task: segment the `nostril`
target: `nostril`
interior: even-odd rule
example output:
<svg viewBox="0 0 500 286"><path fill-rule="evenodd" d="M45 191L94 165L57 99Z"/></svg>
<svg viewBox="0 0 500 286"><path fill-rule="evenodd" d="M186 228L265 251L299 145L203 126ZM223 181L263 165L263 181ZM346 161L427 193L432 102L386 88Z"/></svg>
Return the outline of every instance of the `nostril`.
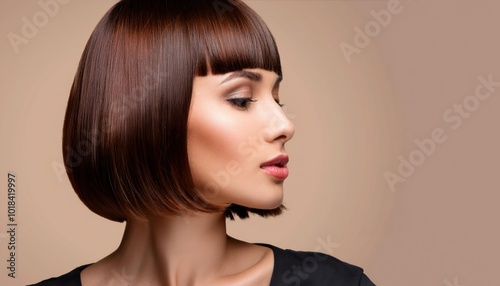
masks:
<svg viewBox="0 0 500 286"><path fill-rule="evenodd" d="M287 136L285 135L281 135L275 139L280 140L286 140L287 138Z"/></svg>

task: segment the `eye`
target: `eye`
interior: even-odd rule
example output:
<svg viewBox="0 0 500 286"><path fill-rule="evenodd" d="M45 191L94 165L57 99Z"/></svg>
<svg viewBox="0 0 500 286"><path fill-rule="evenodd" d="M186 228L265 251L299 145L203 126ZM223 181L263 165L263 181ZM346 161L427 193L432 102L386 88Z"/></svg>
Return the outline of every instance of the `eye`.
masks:
<svg viewBox="0 0 500 286"><path fill-rule="evenodd" d="M275 99L275 102L281 107L283 107L285 104L280 103L280 101Z"/></svg>
<svg viewBox="0 0 500 286"><path fill-rule="evenodd" d="M254 102L258 101L256 99L248 98L232 98L226 100L228 101L235 106L236 106L243 109L247 109L248 107L248 103L250 102Z"/></svg>

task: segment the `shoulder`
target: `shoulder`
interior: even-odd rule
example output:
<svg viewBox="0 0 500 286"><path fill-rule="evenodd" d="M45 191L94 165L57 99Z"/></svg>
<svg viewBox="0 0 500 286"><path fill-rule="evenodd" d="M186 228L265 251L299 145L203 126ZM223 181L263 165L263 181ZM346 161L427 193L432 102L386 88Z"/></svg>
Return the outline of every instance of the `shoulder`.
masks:
<svg viewBox="0 0 500 286"><path fill-rule="evenodd" d="M35 284L29 285L27 286L81 286L81 282L80 275L83 269L84 269L91 264L86 264L88 265L83 265L76 268L69 272L58 277L55 277L44 280Z"/></svg>
<svg viewBox="0 0 500 286"><path fill-rule="evenodd" d="M315 285L348 286L376 286L364 273L362 268L342 261L332 256L318 252L298 251L287 249L283 249L271 245L263 244L261 245L270 247L273 251L275 258L275 262L274 271L272 276L271 285L292 285L296 286Z"/></svg>

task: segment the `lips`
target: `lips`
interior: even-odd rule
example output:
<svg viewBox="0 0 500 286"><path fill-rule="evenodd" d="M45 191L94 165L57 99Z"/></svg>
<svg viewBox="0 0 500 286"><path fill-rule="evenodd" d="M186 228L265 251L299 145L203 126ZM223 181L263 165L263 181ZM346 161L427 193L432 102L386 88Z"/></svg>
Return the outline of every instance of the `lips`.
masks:
<svg viewBox="0 0 500 286"><path fill-rule="evenodd" d="M274 166L281 167L285 167L289 160L288 156L283 154L281 155L279 155L272 159L260 165L261 168L268 166Z"/></svg>
<svg viewBox="0 0 500 286"><path fill-rule="evenodd" d="M282 181L287 178L288 174L288 169L286 166L289 160L287 155L283 154L282 154L262 164L260 167L265 173L281 181Z"/></svg>

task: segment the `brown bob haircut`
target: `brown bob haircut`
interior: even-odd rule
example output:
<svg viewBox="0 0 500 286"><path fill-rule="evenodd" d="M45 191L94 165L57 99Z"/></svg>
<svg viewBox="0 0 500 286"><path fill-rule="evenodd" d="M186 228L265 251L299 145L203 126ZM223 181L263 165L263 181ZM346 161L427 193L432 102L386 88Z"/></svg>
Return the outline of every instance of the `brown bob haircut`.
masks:
<svg viewBox="0 0 500 286"><path fill-rule="evenodd" d="M99 22L91 35L83 52L70 93L63 129L63 153L66 170L73 188L79 197L88 208L99 215L114 221L123 221L133 219L145 220L149 216L169 216L186 214L224 212L227 217L234 219L234 213L241 218L247 218L250 212L266 217L279 215L285 206L270 210L253 209L233 204L223 209L209 203L201 192L195 188L188 161L187 144L187 123L194 77L212 74L222 74L247 68L260 68L282 74L279 54L273 37L262 19L245 4L237 0L123 0L114 5Z"/></svg>

